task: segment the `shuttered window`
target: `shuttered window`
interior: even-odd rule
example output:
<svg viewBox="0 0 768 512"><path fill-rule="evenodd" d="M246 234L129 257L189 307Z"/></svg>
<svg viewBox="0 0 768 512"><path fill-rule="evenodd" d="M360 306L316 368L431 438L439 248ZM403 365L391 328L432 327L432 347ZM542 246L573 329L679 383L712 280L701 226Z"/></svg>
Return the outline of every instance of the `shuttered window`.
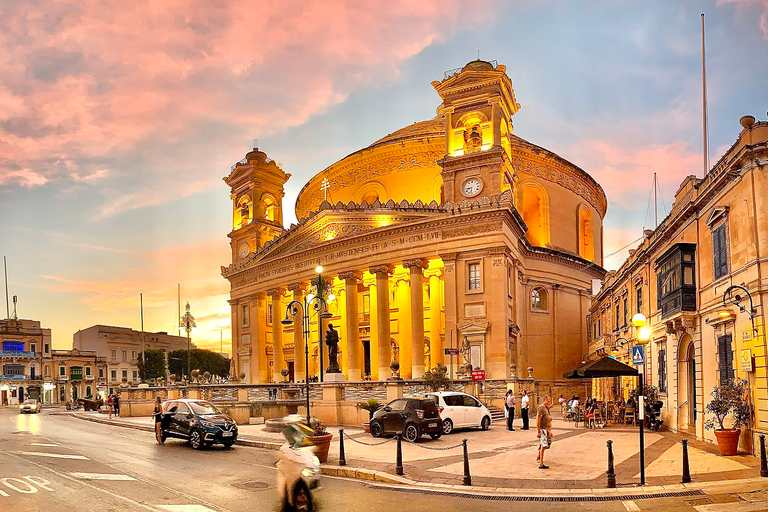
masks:
<svg viewBox="0 0 768 512"><path fill-rule="evenodd" d="M732 334L726 334L728 335L718 336L718 347L719 363L718 367L720 374L720 385L725 385L729 380L734 378L734 376L732 342Z"/></svg>
<svg viewBox="0 0 768 512"><path fill-rule="evenodd" d="M659 392L666 393L667 391L667 381L666 358L666 350L662 349L658 351L658 386Z"/></svg>
<svg viewBox="0 0 768 512"><path fill-rule="evenodd" d="M726 229L727 225L724 223L712 231L713 243L713 256L714 278L718 279L724 276L728 273L728 251L726 234Z"/></svg>

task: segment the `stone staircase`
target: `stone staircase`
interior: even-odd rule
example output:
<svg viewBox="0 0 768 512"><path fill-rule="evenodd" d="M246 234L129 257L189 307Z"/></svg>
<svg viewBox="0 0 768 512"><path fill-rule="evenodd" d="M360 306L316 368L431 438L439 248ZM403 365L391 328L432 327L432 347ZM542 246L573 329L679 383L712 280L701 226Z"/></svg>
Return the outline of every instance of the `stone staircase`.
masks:
<svg viewBox="0 0 768 512"><path fill-rule="evenodd" d="M494 406L486 405L486 406L491 413L492 423L505 423L504 410Z"/></svg>

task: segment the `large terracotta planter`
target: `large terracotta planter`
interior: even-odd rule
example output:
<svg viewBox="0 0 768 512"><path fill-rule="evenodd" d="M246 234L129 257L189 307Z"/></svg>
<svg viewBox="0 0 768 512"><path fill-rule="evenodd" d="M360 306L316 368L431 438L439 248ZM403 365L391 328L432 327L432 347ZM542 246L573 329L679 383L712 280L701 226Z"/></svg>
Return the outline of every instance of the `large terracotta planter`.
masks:
<svg viewBox="0 0 768 512"><path fill-rule="evenodd" d="M326 434L313 436L310 438L316 447L315 453L321 463L327 462L330 446L333 435L331 432Z"/></svg>
<svg viewBox="0 0 768 512"><path fill-rule="evenodd" d="M364 422L363 424L364 432L366 433L370 433L370 422Z"/></svg>
<svg viewBox="0 0 768 512"><path fill-rule="evenodd" d="M740 434L742 430L738 429L733 430L715 430L714 432L717 439L721 456L732 456L737 454Z"/></svg>

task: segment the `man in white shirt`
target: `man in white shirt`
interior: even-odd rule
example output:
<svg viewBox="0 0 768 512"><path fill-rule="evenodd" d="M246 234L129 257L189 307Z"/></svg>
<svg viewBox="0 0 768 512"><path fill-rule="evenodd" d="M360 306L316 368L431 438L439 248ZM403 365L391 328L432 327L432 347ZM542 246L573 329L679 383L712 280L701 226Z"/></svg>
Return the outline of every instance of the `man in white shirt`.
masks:
<svg viewBox="0 0 768 512"><path fill-rule="evenodd" d="M513 425L515 408L515 398L513 390L508 390L505 399L505 405L507 412L507 427L509 431L514 431Z"/></svg>
<svg viewBox="0 0 768 512"><path fill-rule="evenodd" d="M523 424L522 430L529 430L529 398L527 394L527 391L523 391L521 401L521 416Z"/></svg>

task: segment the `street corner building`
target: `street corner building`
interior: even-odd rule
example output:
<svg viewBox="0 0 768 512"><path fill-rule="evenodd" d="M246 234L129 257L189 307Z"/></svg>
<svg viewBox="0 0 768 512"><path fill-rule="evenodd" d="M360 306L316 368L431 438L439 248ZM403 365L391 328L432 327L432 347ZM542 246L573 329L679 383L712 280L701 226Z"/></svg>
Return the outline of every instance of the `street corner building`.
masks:
<svg viewBox="0 0 768 512"><path fill-rule="evenodd" d="M712 388L738 376L748 381L755 414L752 422L742 433L742 449L754 453L758 450L757 435L768 433L768 379L763 304L767 297L765 286L768 222L765 206L768 202L768 123L747 115L741 118L741 131L736 141L703 177L689 176L680 184L669 215L653 230L646 230L643 239L617 271L610 271L589 312L590 337L588 359L611 355L631 364L626 348L619 347L640 343L631 323L631 317L639 312L647 317L651 328L650 341L646 344L643 371L646 385L658 387L663 423L675 431L693 433L698 439L715 440L713 432L704 428L706 407ZM615 380L597 379L592 388L601 399L626 398L635 385L634 379Z"/></svg>
<svg viewBox="0 0 768 512"><path fill-rule="evenodd" d="M588 173L563 158L513 134L513 116L520 108L505 66L477 59L431 83L440 99L435 118L409 125L338 161L315 175L300 191L295 206L297 225L283 226L283 187L291 175L256 147L223 179L231 189L233 228L230 233L232 261L221 273L231 284L234 371L248 383L280 382L285 378L298 382L323 373L318 336L331 323L339 332L339 364L346 381L383 380L392 377L393 369L404 379L420 379L426 370L442 362L460 377L470 369L485 369L487 379L531 378L555 381L566 371L581 365L588 343L586 318L592 301L592 280L603 278L602 229L607 203L603 189ZM318 264L334 298L327 303L331 319L319 318L310 307L309 368L305 368L305 349L301 318L285 326L287 303L318 293L313 284ZM445 355L453 347L459 355Z"/></svg>

